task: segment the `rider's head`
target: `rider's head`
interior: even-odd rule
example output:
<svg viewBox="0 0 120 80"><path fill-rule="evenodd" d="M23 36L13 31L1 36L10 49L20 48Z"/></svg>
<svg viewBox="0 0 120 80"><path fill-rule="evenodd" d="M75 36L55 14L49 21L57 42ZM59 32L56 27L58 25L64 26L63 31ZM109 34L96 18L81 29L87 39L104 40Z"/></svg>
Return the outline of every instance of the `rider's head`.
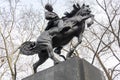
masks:
<svg viewBox="0 0 120 80"><path fill-rule="evenodd" d="M47 3L45 6L45 9L51 12L53 11L53 8L51 4Z"/></svg>

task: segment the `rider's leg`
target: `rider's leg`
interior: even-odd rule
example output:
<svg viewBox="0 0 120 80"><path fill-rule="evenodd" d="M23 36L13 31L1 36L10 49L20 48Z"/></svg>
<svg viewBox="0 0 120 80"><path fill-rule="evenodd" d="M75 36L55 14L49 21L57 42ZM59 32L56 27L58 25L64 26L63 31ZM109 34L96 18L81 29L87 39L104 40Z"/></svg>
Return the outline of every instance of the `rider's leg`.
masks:
<svg viewBox="0 0 120 80"><path fill-rule="evenodd" d="M65 26L63 20L61 20L63 19L59 20L58 25L58 31L61 33L63 33L67 31L72 27L68 26Z"/></svg>

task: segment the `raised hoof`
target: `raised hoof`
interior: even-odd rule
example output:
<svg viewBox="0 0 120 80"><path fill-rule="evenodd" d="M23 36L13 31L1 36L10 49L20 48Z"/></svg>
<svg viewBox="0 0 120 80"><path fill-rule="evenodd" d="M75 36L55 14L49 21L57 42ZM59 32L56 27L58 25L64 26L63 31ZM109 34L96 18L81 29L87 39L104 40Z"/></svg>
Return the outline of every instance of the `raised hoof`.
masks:
<svg viewBox="0 0 120 80"><path fill-rule="evenodd" d="M62 57L66 62L66 60L65 56L61 55L58 56Z"/></svg>

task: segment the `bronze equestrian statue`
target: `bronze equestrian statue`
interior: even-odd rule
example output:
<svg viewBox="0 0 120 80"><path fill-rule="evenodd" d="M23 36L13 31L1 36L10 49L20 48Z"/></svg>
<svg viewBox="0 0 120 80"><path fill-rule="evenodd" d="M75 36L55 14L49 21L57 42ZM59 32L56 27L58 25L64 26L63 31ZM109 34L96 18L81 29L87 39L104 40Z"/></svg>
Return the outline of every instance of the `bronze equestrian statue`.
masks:
<svg viewBox="0 0 120 80"><path fill-rule="evenodd" d="M84 32L85 24L85 19L86 21L89 17L90 18L94 16L92 15L90 9L88 5L84 5L81 7L79 7L75 5L73 6L77 8L75 12L74 11L74 15L73 12L70 13L66 13L68 14L62 18L62 21L58 19L58 24L55 25L57 26L52 26L51 28L47 29L43 32L41 34L35 42L27 41L22 44L20 48L20 52L25 55L31 55L38 54L39 59L33 66L34 71L36 74L37 70L37 67L43 63L49 58L50 58L55 62L53 63L58 64L60 61L54 56L53 52L53 48L57 48L60 52L61 48L59 49L59 47L62 47L69 43L75 36L78 37L78 42L82 43L81 42L82 34ZM71 57L72 54L70 52L67 57ZM63 20L63 24L60 24L62 22ZM58 26L59 23L61 26ZM51 11L52 13L52 10ZM53 22L54 24L54 21Z"/></svg>
<svg viewBox="0 0 120 80"><path fill-rule="evenodd" d="M88 5L83 4L82 8L84 8L84 9L81 13L80 8L82 10L79 5L80 4L73 5L73 9L70 13L66 12L65 15L67 16L62 17L62 21L61 20L55 12L53 12L53 9L51 5L50 4L46 5L46 10L48 10L48 12L45 12L49 14L45 16L49 16L49 19L47 18L45 19L49 20L48 24L48 25L45 30L48 30L54 27L60 27L58 26L60 25L56 26L58 25L55 23L62 24L59 26L63 26L62 23L59 23L63 21L64 21L64 25L65 27L62 32L67 32L65 31L69 30L71 25L76 24L76 26L81 26L80 32L79 30L76 34L76 37L78 37L78 43L76 44L80 44L82 41L82 34L84 31L85 25L85 21L83 20L82 22L75 24L77 23L73 20L69 21L69 17L70 18L74 16L80 15L83 16L90 13L91 12ZM66 60L67 59L63 56L59 54L61 54L61 50L62 48L65 44L58 46L58 44L57 42L56 44L55 41L58 42L60 41L57 41L58 40L61 40L59 39L56 40L57 36L56 36L52 38L54 39L53 40L52 40L54 43L53 45L56 45L57 44L57 46L55 48L54 52L58 54L58 55L62 57ZM67 38L70 38L68 39L63 39L66 40L71 40L72 36ZM90 24L93 24L93 22L92 22L90 23L89 23L88 27L92 25ZM63 42L68 42L66 44L70 41L65 41ZM68 54L68 58L70 56L72 56ZM86 12L87 10L87 14ZM68 22L67 20L68 18ZM62 38L61 36L60 38ZM49 25L50 24L52 25Z"/></svg>

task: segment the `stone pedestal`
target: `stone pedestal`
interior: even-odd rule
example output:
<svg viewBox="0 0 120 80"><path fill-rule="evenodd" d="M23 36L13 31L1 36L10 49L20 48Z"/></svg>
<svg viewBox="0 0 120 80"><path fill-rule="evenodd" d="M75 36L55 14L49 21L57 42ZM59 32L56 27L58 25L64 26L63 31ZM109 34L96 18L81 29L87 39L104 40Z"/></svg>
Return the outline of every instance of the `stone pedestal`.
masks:
<svg viewBox="0 0 120 80"><path fill-rule="evenodd" d="M24 80L105 80L105 79L102 72L98 69L83 59L81 59L77 57L74 57L66 61L62 62L59 64L49 68L45 70L39 72L35 74L23 79Z"/></svg>

